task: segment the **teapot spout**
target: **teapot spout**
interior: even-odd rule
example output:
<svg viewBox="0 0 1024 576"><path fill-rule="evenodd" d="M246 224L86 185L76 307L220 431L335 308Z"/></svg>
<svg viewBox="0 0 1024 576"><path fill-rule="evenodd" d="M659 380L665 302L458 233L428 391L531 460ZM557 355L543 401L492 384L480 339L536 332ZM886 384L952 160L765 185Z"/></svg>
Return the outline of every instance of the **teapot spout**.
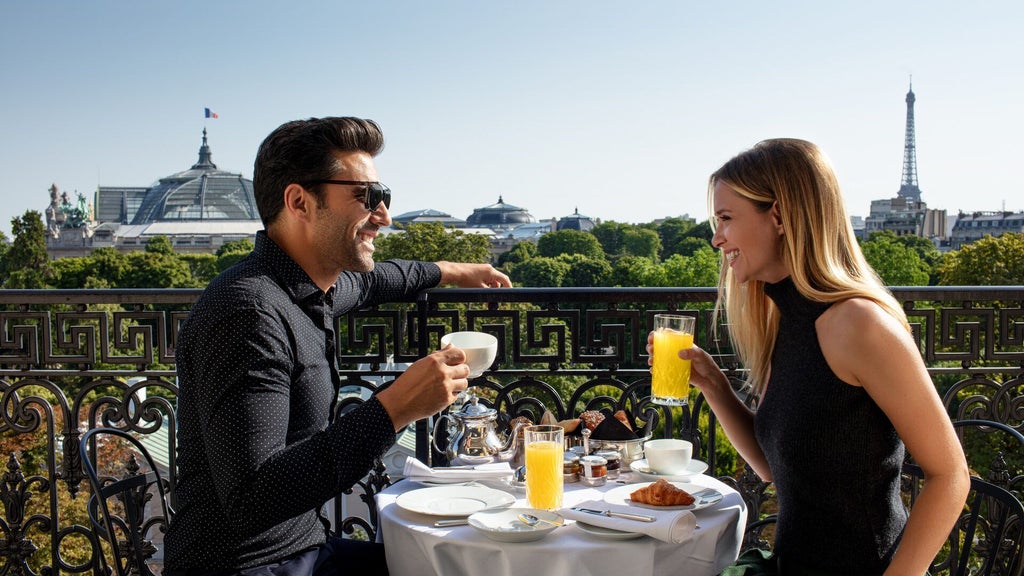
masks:
<svg viewBox="0 0 1024 576"><path fill-rule="evenodd" d="M514 465L521 464L524 457L522 443L521 429L529 424L526 422L520 421L515 423L510 431L506 440L499 453L499 459L502 461L510 461Z"/></svg>

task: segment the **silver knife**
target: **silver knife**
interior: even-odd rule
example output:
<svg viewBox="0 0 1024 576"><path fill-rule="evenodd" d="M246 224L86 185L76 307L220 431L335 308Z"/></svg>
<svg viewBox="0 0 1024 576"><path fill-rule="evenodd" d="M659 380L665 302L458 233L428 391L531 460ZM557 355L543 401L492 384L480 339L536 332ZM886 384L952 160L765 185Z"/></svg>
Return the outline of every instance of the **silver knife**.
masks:
<svg viewBox="0 0 1024 576"><path fill-rule="evenodd" d="M468 518L454 518L456 519L439 520L434 522L434 527L446 527L464 525L468 524Z"/></svg>
<svg viewBox="0 0 1024 576"><path fill-rule="evenodd" d="M626 519L647 522L654 522L656 518L649 516L620 512L609 510L602 510L579 507L575 507L571 510L592 514Z"/></svg>

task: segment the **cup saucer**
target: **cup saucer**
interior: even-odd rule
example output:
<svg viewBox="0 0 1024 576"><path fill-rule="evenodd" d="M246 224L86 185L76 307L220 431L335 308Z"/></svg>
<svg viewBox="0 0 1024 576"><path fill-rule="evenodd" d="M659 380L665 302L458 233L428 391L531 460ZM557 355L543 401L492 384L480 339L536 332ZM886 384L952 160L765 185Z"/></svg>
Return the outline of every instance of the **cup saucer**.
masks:
<svg viewBox="0 0 1024 576"><path fill-rule="evenodd" d="M708 464L700 460L692 459L688 465L686 472L675 474L661 474L654 471L650 468L646 459L642 459L632 462L630 465L631 470L645 480L656 480L660 477L670 481L678 481L685 480L695 475L703 474L708 468Z"/></svg>

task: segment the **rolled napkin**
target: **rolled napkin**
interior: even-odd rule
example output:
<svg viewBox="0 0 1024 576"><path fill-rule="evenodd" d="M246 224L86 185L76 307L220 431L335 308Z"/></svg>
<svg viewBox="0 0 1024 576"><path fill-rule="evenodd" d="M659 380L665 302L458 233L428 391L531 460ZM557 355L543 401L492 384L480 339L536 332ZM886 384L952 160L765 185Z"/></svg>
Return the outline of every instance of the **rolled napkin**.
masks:
<svg viewBox="0 0 1024 576"><path fill-rule="evenodd" d="M558 511L563 517L588 524L627 532L642 533L663 541L678 544L683 542L691 537L696 527L695 515L689 510L658 510L649 508L632 507L610 504L602 500L588 500ZM608 510L630 514L650 516L656 519L652 522L633 520L578 511L573 508L583 508L595 510Z"/></svg>
<svg viewBox="0 0 1024 576"><path fill-rule="evenodd" d="M448 468L439 467L435 468L429 467L413 457L407 457L403 469L403 474L406 478L416 481L426 481L438 483L455 483L485 480L502 480L511 478L513 471L508 462L503 462L483 464L470 467Z"/></svg>

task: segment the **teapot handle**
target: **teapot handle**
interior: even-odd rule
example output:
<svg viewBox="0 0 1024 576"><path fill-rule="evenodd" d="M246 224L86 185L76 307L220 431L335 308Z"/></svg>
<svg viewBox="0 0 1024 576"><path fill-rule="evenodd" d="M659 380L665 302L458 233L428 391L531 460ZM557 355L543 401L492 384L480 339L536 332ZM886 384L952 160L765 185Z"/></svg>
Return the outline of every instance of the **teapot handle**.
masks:
<svg viewBox="0 0 1024 576"><path fill-rule="evenodd" d="M433 448L438 452L445 454L446 450L438 446L436 442L438 436L439 426L441 422L447 420L451 422L450 426L454 427L455 420L449 414L441 414L436 419L433 427L431 441ZM450 437L450 430L449 435Z"/></svg>

